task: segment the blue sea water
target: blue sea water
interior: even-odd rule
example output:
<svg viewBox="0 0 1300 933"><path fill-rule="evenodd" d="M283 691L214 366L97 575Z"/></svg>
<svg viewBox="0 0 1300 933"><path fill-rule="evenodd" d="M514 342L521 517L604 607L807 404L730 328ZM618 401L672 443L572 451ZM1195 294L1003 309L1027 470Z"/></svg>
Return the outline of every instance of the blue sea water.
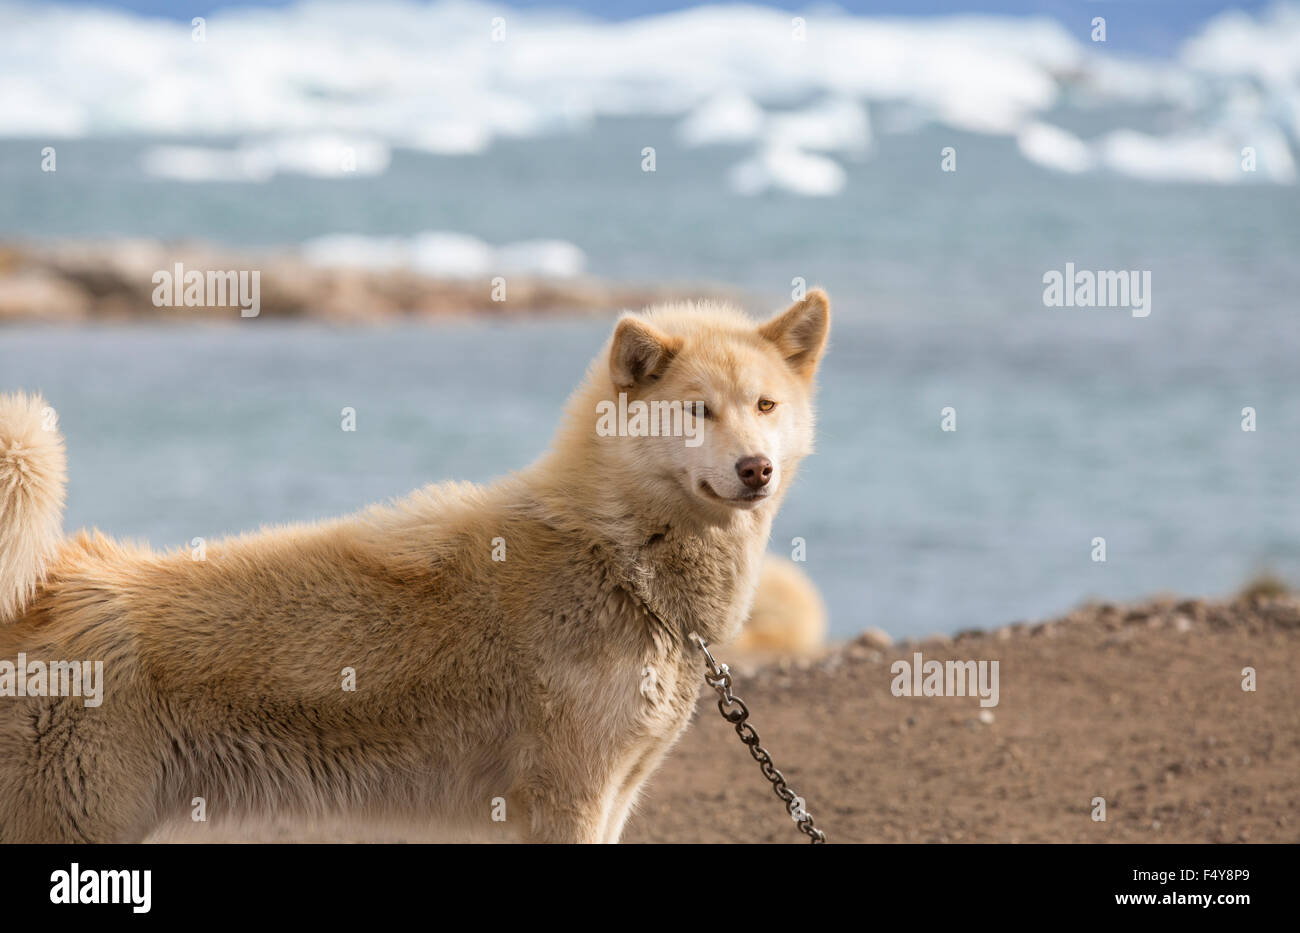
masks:
<svg viewBox="0 0 1300 933"><path fill-rule="evenodd" d="M502 143L471 160L401 153L384 176L343 181L287 177L259 185L190 185L144 177L135 159L148 140L79 140L62 144L57 180L34 177L0 205L0 235L205 237L241 245L288 243L339 230L376 236L455 228L494 242L558 235L583 247L592 274L634 281L711 281L744 289L756 314L781 308L796 275L829 288L836 309L832 345L822 373L818 446L777 521L772 550L787 553L795 536L807 540L807 570L827 596L836 636L876 624L901 637L1043 617L1090 598L1123 599L1156 592L1226 594L1262 568L1300 580L1300 499L1297 495L1300 199L1294 187L1148 184L1108 175L1064 176L1025 165L1006 140L939 130L882 138L871 161L852 165L839 198L738 197L717 182L729 159L725 149L677 153L666 120L606 120L582 135ZM513 322L467 320L355 330L251 318L225 326L11 327L0 331L0 389L41 388L58 409L70 449L69 529L84 525L170 547L271 522L320 519L442 479L486 480L529 463L544 447L564 401L607 334L610 319L561 316ZM1042 276L1071 262L1081 268L1150 270L1152 312L1044 307ZM16 178L31 144L0 141L0 175ZM638 152L659 140L659 171L640 173ZM942 145L958 147L958 172L938 170ZM340 431L340 410L356 408L358 431ZM1241 431L1242 408L1255 408L1259 430ZM956 409L957 431L939 429L943 408ZM1107 561L1092 561L1092 538L1106 538Z"/></svg>

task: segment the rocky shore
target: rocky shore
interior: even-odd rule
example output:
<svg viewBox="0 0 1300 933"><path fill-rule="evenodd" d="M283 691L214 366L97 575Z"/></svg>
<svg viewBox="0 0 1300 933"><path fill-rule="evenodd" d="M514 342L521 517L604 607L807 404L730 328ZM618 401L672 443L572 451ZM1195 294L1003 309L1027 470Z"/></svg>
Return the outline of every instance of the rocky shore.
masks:
<svg viewBox="0 0 1300 933"><path fill-rule="evenodd" d="M0 242L0 323L156 320L239 320L242 312L234 299L214 304L211 294L192 306L156 302L157 276L177 269L207 273L258 273L258 317L323 320L337 323L368 324L459 314L510 316L538 313L606 313L639 308L661 301L725 295L719 288L620 285L592 279L508 274L502 277L456 279L430 276L413 269L317 264L293 249L242 251L196 242L164 242L137 238L99 241Z"/></svg>

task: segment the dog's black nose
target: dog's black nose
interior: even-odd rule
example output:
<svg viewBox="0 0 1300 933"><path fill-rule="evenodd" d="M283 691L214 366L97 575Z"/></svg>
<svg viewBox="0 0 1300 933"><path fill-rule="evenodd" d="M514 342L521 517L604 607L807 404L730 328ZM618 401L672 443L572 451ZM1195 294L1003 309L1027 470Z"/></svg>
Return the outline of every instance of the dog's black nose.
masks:
<svg viewBox="0 0 1300 933"><path fill-rule="evenodd" d="M736 471L744 484L750 488L757 489L767 485L770 480L773 470L773 466L770 460L762 456L751 456L740 459L735 466Z"/></svg>

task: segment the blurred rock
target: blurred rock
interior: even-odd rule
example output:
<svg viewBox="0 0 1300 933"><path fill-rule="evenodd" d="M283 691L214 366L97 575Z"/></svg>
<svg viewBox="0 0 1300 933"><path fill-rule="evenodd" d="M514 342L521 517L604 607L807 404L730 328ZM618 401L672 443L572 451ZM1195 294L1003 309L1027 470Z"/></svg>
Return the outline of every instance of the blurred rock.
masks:
<svg viewBox="0 0 1300 933"><path fill-rule="evenodd" d="M77 285L45 270L25 269L15 274L0 274L0 321L40 319L59 322L79 320L87 316L91 303L91 297Z"/></svg>
<svg viewBox="0 0 1300 933"><path fill-rule="evenodd" d="M887 632L877 627L865 629L857 638L857 642L871 649L882 651L888 649L893 644L893 640Z"/></svg>

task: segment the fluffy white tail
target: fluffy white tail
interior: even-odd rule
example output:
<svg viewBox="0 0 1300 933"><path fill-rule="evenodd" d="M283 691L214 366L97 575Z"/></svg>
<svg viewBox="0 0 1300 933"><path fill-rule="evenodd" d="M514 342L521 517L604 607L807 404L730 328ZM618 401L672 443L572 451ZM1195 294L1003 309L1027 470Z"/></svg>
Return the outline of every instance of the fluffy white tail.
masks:
<svg viewBox="0 0 1300 933"><path fill-rule="evenodd" d="M46 566L59 545L66 484L66 456L62 438L57 429L55 412L39 395L0 394L0 624L12 622L21 613L44 578Z"/></svg>

